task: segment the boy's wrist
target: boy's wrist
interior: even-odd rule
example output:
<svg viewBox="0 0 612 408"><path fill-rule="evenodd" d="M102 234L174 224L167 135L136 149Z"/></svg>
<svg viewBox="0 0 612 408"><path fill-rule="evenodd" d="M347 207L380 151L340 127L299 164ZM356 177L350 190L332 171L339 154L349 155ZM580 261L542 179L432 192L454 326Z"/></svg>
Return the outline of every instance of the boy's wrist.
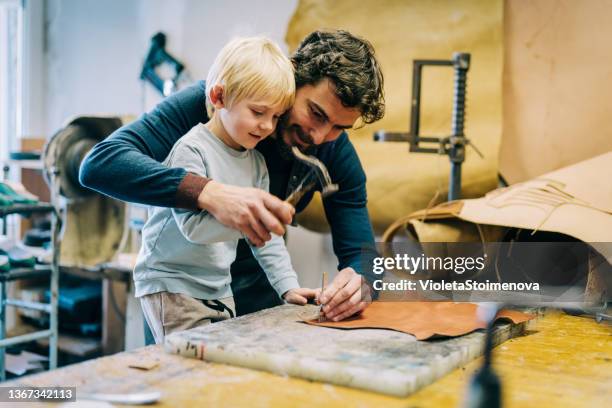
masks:
<svg viewBox="0 0 612 408"><path fill-rule="evenodd" d="M181 181L177 189L176 198L176 207L191 210L197 210L201 209L200 202L200 197L204 188L211 180L211 179L192 173L188 172Z"/></svg>
<svg viewBox="0 0 612 408"><path fill-rule="evenodd" d="M293 289L289 289L284 292L281 297L283 299L285 299L288 294L290 294L290 292L295 291L295 288L291 288Z"/></svg>
<svg viewBox="0 0 612 408"><path fill-rule="evenodd" d="M296 276L289 275L276 282L272 285L278 294L279 294L283 300L287 294L292 290L300 288L300 286Z"/></svg>

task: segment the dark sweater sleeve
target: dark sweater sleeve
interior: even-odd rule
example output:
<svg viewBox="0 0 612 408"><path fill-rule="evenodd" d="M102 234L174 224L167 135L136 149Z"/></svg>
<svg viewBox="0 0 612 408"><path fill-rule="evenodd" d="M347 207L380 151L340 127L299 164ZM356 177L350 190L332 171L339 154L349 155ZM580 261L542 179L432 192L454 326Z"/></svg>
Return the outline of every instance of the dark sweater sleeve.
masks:
<svg viewBox="0 0 612 408"><path fill-rule="evenodd" d="M331 230L334 251L339 261L339 269L350 267L363 276L370 282L381 277L373 274L371 266L373 258L377 256L372 229L367 208L366 177L357 154L347 135L343 134L340 138L336 140L333 148L329 155L329 160L325 160L328 164L331 178L333 182L339 184L339 191L327 197L323 201L325 211Z"/></svg>
<svg viewBox="0 0 612 408"><path fill-rule="evenodd" d="M176 141L197 124L208 120L205 107L205 85L202 80L195 84L167 98L149 113L145 113L137 120L120 128L104 140L96 144L81 164L79 180L85 186L106 195L125 201L165 207L197 208L197 197L208 180L178 168L168 168L161 163L169 153Z"/></svg>

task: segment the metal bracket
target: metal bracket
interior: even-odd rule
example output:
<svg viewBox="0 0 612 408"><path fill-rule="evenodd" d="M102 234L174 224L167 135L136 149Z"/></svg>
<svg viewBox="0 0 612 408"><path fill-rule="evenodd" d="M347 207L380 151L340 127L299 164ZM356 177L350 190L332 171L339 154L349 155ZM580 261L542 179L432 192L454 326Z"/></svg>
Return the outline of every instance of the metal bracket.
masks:
<svg viewBox="0 0 612 408"><path fill-rule="evenodd" d="M410 133L378 131L374 133L374 141L387 142L409 142L409 152L428 153L448 155L451 163L451 170L448 197L449 201L458 199L461 195L461 166L465 159L465 146L471 145L478 154L483 157L482 153L465 137L464 132L467 72L470 65L470 53L454 53L452 60L413 60L412 96L411 105ZM452 66L455 72L452 118L452 134L447 137L420 136L420 114L422 79L422 71L424 66Z"/></svg>

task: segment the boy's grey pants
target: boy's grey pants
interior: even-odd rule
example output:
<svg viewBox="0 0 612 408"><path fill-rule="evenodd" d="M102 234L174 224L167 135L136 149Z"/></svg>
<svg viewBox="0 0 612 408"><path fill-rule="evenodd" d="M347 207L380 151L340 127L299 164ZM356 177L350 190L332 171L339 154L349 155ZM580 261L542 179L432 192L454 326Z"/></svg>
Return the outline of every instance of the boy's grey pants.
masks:
<svg viewBox="0 0 612 408"><path fill-rule="evenodd" d="M235 316L235 306L233 296L216 300L202 300L193 298L187 295L165 292L159 292L154 294L144 296L140 298L142 309L147 323L155 339L156 344L163 344L164 337L173 332L190 329L196 327L231 318Z"/></svg>

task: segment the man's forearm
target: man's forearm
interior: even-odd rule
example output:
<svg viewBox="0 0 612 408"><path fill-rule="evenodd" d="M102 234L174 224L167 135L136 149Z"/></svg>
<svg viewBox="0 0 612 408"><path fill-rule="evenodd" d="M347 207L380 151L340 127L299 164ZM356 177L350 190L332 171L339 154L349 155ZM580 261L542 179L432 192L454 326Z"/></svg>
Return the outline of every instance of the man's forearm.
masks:
<svg viewBox="0 0 612 408"><path fill-rule="evenodd" d="M176 142L194 126L208 120L204 109L205 89L203 82L199 82L168 97L149 113L144 114L137 120L118 129L110 136L95 146L82 163L79 178L83 185L99 192L124 201L163 207L179 207L187 209L196 209L198 196L205 182L202 178L186 176L186 171L181 168L170 168L162 164Z"/></svg>
<svg viewBox="0 0 612 408"><path fill-rule="evenodd" d="M130 202L163 207L176 207L178 195L178 190L186 175L186 170L178 168L170 168L147 156L140 153L116 140L111 139L98 143L82 163L79 178L82 185L96 191L120 200ZM188 203L190 200L182 199ZM192 184L188 182L188 186Z"/></svg>

